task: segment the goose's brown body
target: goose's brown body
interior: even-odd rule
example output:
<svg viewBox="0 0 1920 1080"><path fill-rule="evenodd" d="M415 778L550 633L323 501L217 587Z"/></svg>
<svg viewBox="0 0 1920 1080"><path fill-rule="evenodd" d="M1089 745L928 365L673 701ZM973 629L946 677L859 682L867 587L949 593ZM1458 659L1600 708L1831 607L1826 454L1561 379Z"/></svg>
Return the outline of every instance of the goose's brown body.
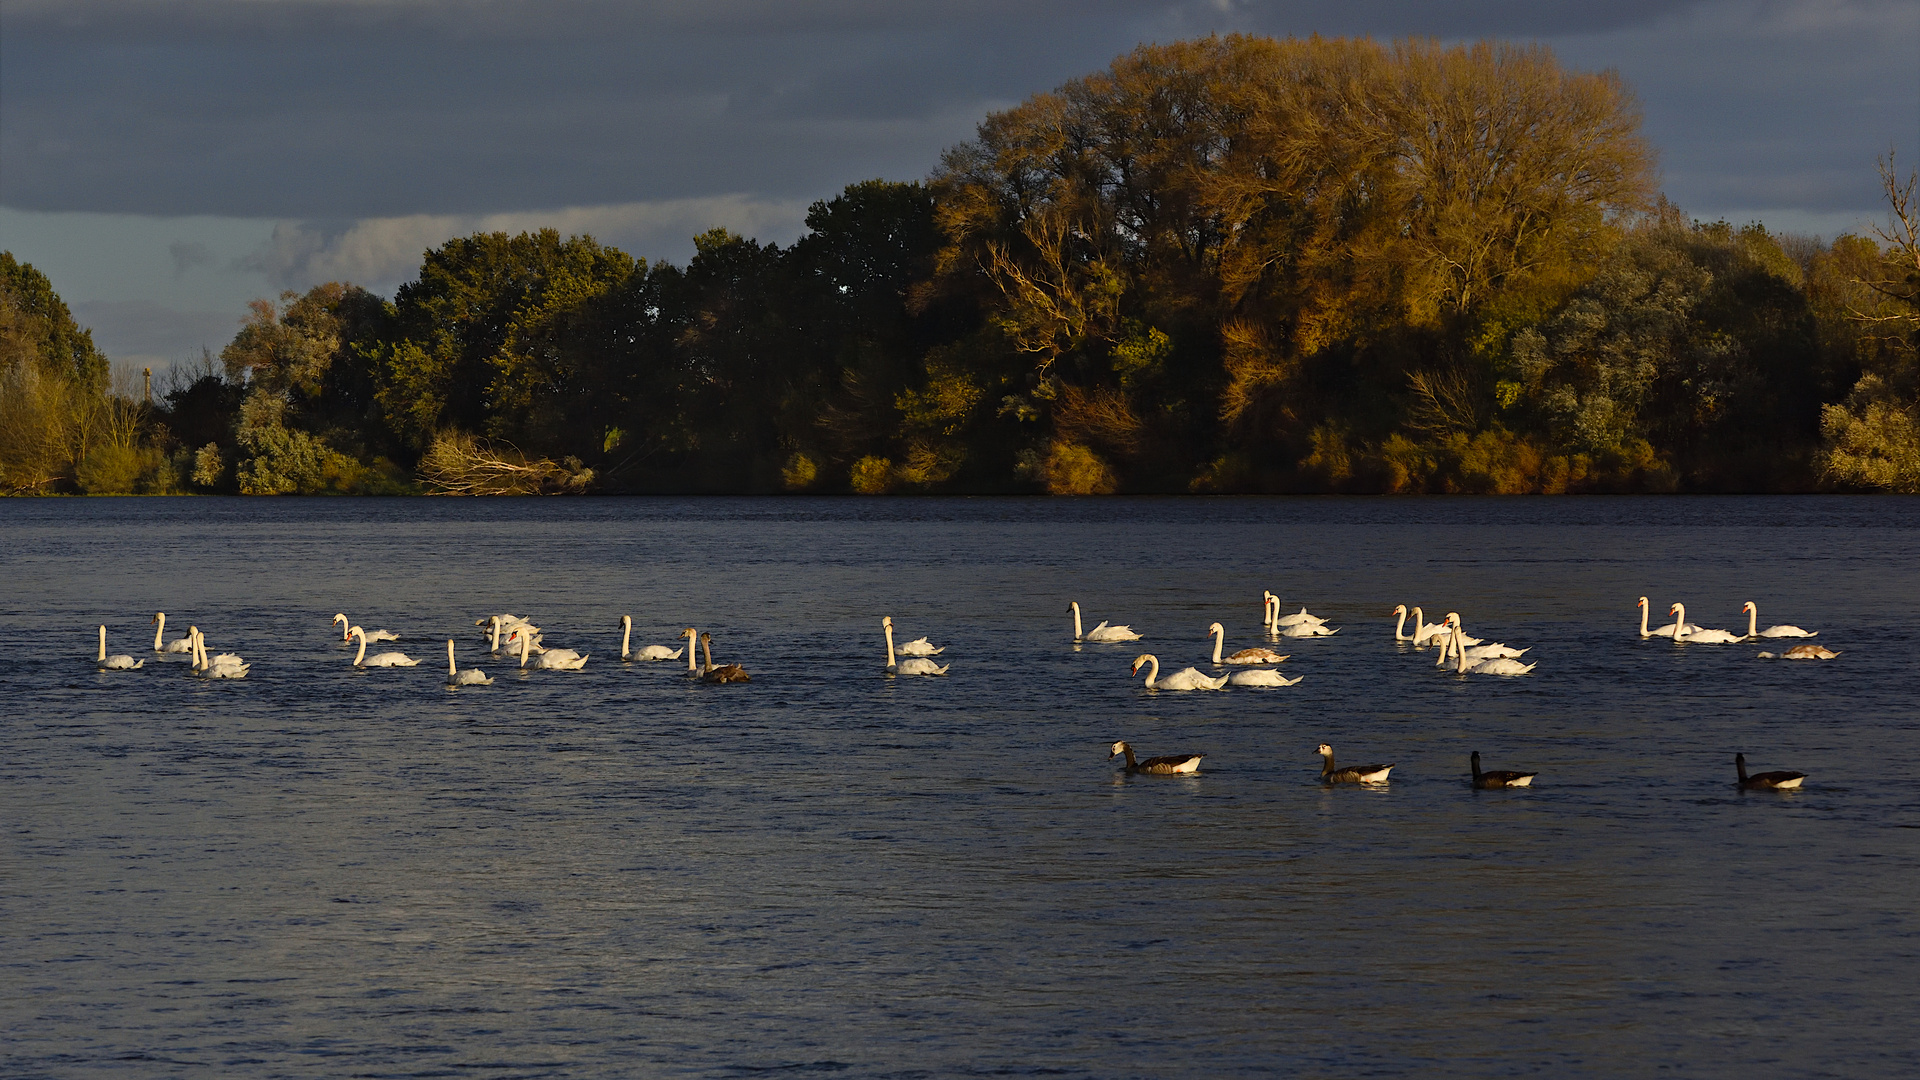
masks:
<svg viewBox="0 0 1920 1080"><path fill-rule="evenodd" d="M1480 754L1476 751L1471 754L1470 759L1474 788L1491 789L1529 786L1538 773L1510 771L1506 770L1482 771L1480 764Z"/></svg>
<svg viewBox="0 0 1920 1080"><path fill-rule="evenodd" d="M1320 744L1316 749L1323 758L1322 782L1330 784L1343 783L1360 783L1367 784L1387 782L1389 773L1396 763L1366 765L1337 768L1335 762L1332 748L1327 744Z"/></svg>
<svg viewBox="0 0 1920 1080"><path fill-rule="evenodd" d="M1160 756L1137 762L1133 749L1125 742L1120 740L1112 745L1110 757L1124 756L1126 761L1126 772L1163 775L1180 774L1195 773L1204 755L1195 754Z"/></svg>

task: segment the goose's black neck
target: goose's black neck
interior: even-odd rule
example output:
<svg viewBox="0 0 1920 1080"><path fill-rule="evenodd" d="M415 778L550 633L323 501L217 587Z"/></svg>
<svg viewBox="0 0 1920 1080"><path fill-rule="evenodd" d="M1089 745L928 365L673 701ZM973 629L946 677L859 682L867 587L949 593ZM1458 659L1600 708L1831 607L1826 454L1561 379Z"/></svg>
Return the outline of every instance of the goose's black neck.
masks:
<svg viewBox="0 0 1920 1080"><path fill-rule="evenodd" d="M1473 779L1478 780L1482 778L1481 760L1478 751L1472 753L1470 760Z"/></svg>
<svg viewBox="0 0 1920 1080"><path fill-rule="evenodd" d="M1736 755L1736 765L1738 778L1741 783L1746 783L1749 779L1743 753Z"/></svg>

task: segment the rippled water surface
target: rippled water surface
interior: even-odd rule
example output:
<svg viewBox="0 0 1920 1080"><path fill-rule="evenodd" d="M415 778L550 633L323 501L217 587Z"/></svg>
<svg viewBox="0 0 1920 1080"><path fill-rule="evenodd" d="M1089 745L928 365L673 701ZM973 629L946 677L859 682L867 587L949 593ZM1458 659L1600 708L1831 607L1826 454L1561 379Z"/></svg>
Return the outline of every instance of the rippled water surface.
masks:
<svg viewBox="0 0 1920 1080"><path fill-rule="evenodd" d="M0 1075L33 1076L730 1076L786 1071L865 1076L1617 1075L1910 1077L1920 1074L1920 803L1914 605L1920 598L1920 502L1896 498L1532 500L0 500L0 606L15 645L0 672ZM1225 623L1230 649L1256 644L1263 587L1343 628L1331 639L1288 642L1291 689L1149 694L1127 671L1139 651L1207 670L1207 624ZM1511 680L1437 673L1433 653L1394 644L1391 606L1461 612L1474 634L1533 648L1534 674ZM1759 660L1760 645L1684 646L1638 638L1636 597L1707 626L1744 630L1743 600L1843 654L1826 664ZM697 626L754 676L746 686L704 686L675 664L619 664L619 615L633 615L636 646ZM526 674L485 653L472 621L503 610L591 657L585 671ZM153 611L254 663L244 682L202 682L151 649ZM334 612L399 632L419 668L358 672L328 628ZM946 645L947 678L886 678L878 621ZM1149 753L1205 752L1199 776L1126 778L1105 757L1116 738ZM1385 787L1328 789L1317 783L1320 741L1351 763L1397 762ZM1074 647L1065 606L1077 598L1091 618L1132 624L1144 642ZM1736 750L1757 768L1807 771L1800 793L1741 793L1732 782ZM1473 792L1464 774L1476 748L1490 767L1540 771L1531 791ZM136 673L95 673L94 626L105 622L112 650L150 658ZM495 685L445 689L446 638Z"/></svg>

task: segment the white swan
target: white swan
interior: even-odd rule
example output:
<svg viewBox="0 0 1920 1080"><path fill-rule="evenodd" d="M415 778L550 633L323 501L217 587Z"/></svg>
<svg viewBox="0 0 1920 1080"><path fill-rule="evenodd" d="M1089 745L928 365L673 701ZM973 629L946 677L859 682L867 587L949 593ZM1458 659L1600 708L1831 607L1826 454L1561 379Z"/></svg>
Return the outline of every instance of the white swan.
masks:
<svg viewBox="0 0 1920 1080"><path fill-rule="evenodd" d="M687 672L690 676L699 674L699 668L696 662L696 644L698 631L694 628L687 628L681 632L681 636L685 637L688 643L685 649L687 661Z"/></svg>
<svg viewBox="0 0 1920 1080"><path fill-rule="evenodd" d="M221 679L244 679L250 670L250 664L246 663L236 654L226 653L211 657L207 654L204 636L196 627L190 627L190 633L193 637L195 662L189 672L202 678Z"/></svg>
<svg viewBox="0 0 1920 1080"><path fill-rule="evenodd" d="M1456 673L1461 675L1474 674L1501 676L1512 676L1525 675L1537 667L1538 662L1524 664L1516 660L1508 658L1490 658L1477 661L1469 661L1462 643L1464 635L1456 626L1453 630L1453 648L1458 654Z"/></svg>
<svg viewBox="0 0 1920 1080"><path fill-rule="evenodd" d="M1465 655L1470 661L1503 658L1511 659L1520 657L1532 649L1515 649L1500 643L1492 643L1465 647ZM1465 635L1462 621L1457 612L1449 612L1445 619L1445 624L1458 632L1458 637L1464 644L1478 639L1470 639ZM1444 664L1448 654L1455 648L1453 635L1450 635L1447 644L1443 649L1440 663Z"/></svg>
<svg viewBox="0 0 1920 1080"><path fill-rule="evenodd" d="M455 661L455 647L453 639L447 639L448 668L447 685L450 688L462 686L485 685L493 685L494 679L486 675L481 669L458 670Z"/></svg>
<svg viewBox="0 0 1920 1080"><path fill-rule="evenodd" d="M358 650L352 665L357 668L409 667L418 665L419 661L408 657L399 652L384 652L371 657L366 657L366 648L369 637L361 627L355 626L349 629L350 636L358 641Z"/></svg>
<svg viewBox="0 0 1920 1080"><path fill-rule="evenodd" d="M1107 622L1103 621L1091 631L1083 634L1080 608L1076 601L1069 603L1074 622L1074 640L1101 643L1122 642L1142 639L1142 635L1134 632L1127 625L1109 626Z"/></svg>
<svg viewBox="0 0 1920 1080"><path fill-rule="evenodd" d="M932 660L920 657L910 658L896 662L896 652L893 639L893 625L890 617L883 617L882 623L887 651L887 673L898 675L916 675L937 676L946 674L952 665L941 666Z"/></svg>
<svg viewBox="0 0 1920 1080"><path fill-rule="evenodd" d="M185 635L170 642L162 642L166 617L165 612L156 612L152 620L156 627L153 648L155 652L169 654L190 654L194 651L192 634Z"/></svg>
<svg viewBox="0 0 1920 1080"><path fill-rule="evenodd" d="M381 629L364 632L366 641L376 643L395 641L400 640L400 635L388 630ZM342 613L336 613L331 623L341 624L343 629L342 644L350 644L353 637L353 626L347 616Z"/></svg>
<svg viewBox="0 0 1920 1080"><path fill-rule="evenodd" d="M1414 635L1404 634L1404 627L1409 614L1407 606L1403 604L1399 604L1389 613L1396 616L1396 624L1393 638L1397 642L1410 642L1414 641Z"/></svg>
<svg viewBox="0 0 1920 1080"><path fill-rule="evenodd" d="M1290 680L1284 677L1276 668L1256 668L1231 673L1228 677L1229 686L1251 688L1292 686L1300 682L1305 676L1298 676Z"/></svg>
<svg viewBox="0 0 1920 1080"><path fill-rule="evenodd" d="M520 643L519 654L521 670L527 669L529 658L533 657L533 668L539 670L582 670L590 654L581 654L569 649L548 649L535 656L531 651L531 635L515 630L514 638Z"/></svg>
<svg viewBox="0 0 1920 1080"><path fill-rule="evenodd" d="M106 651L107 630L105 624L100 624L98 634L99 644L97 662L98 670L134 670L142 667L145 660L136 660L129 655L122 654L108 655Z"/></svg>
<svg viewBox="0 0 1920 1080"><path fill-rule="evenodd" d="M1430 624L1425 623L1423 610L1417 606L1411 609L1415 625L1412 640L1417 647L1435 644L1446 645L1451 634L1451 629L1445 622ZM1476 645L1481 643L1480 639L1468 638L1466 644Z"/></svg>
<svg viewBox="0 0 1920 1080"><path fill-rule="evenodd" d="M1284 616L1279 615L1280 599L1277 594L1268 594L1268 604L1272 612L1269 622L1269 626L1283 629L1290 626L1324 624L1326 619L1310 614L1304 606L1296 613Z"/></svg>
<svg viewBox="0 0 1920 1080"><path fill-rule="evenodd" d="M1817 636L1818 631L1810 632L1794 625L1776 625L1757 631L1757 605L1752 601L1746 601L1742 610L1749 615L1749 628L1746 636L1750 639L1757 637L1764 638L1782 638L1786 637L1799 638Z"/></svg>
<svg viewBox="0 0 1920 1080"><path fill-rule="evenodd" d="M1676 644L1725 644L1742 642L1744 638L1721 629L1702 629L1690 627L1686 622L1684 605L1677 602L1671 608L1669 613L1676 616L1675 629L1672 636Z"/></svg>
<svg viewBox="0 0 1920 1080"><path fill-rule="evenodd" d="M1644 639L1649 637L1664 636L1671 637L1680 626L1678 622L1665 625L1649 630L1648 626L1650 606L1648 598L1643 596L1638 599L1637 603L1641 610L1640 636ZM1695 625L1688 624L1685 628L1686 633L1698 632L1701 628Z"/></svg>
<svg viewBox="0 0 1920 1080"><path fill-rule="evenodd" d="M1150 690L1220 690L1227 685L1229 676L1224 675L1214 678L1208 676L1191 667L1175 673L1163 680L1159 678L1158 658L1151 654L1142 654L1134 661L1130 674L1137 675L1142 666L1152 665L1143 685Z"/></svg>
<svg viewBox="0 0 1920 1080"><path fill-rule="evenodd" d="M524 620L517 620L511 623L503 620L501 616L492 616L485 620L488 629L482 631L482 636L489 638L491 655L512 658L520 651L512 644L513 637L523 632L529 636L528 646L531 653L538 654L547 651L542 644L543 631L538 627ZM503 645L501 638L502 633L508 634L508 644Z"/></svg>
<svg viewBox="0 0 1920 1080"><path fill-rule="evenodd" d="M682 655L683 649L669 649L663 646L653 645L644 646L637 652L630 651L631 617L624 614L621 618L622 639L621 658L623 662L646 661L657 661L678 659Z"/></svg>
<svg viewBox="0 0 1920 1080"><path fill-rule="evenodd" d="M1288 659L1288 655L1280 654L1262 647L1256 647L1239 650L1223 659L1224 641L1224 626L1216 621L1208 627L1208 632L1214 639L1212 662L1217 665L1238 665L1279 663Z"/></svg>

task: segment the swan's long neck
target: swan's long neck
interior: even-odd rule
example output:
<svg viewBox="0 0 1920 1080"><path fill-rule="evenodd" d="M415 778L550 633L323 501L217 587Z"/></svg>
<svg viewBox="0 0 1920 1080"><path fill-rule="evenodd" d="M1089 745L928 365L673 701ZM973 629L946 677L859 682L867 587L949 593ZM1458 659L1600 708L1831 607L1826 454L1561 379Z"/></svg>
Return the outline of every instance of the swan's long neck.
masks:
<svg viewBox="0 0 1920 1080"><path fill-rule="evenodd" d="M447 650L449 669L449 678L451 679L457 674L457 670L455 660L455 648L453 639L448 639L447 644Z"/></svg>
<svg viewBox="0 0 1920 1080"><path fill-rule="evenodd" d="M491 633L490 651L497 653L499 648L501 628L501 623L496 615L491 621Z"/></svg>
<svg viewBox="0 0 1920 1080"><path fill-rule="evenodd" d="M1414 623L1414 638L1417 644L1421 638L1425 636L1426 627L1423 610L1419 607L1414 607L1411 612Z"/></svg>
<svg viewBox="0 0 1920 1080"><path fill-rule="evenodd" d="M1673 638L1677 643L1682 640L1686 625L1684 604L1676 603L1673 607L1675 618Z"/></svg>
<svg viewBox="0 0 1920 1080"><path fill-rule="evenodd" d="M1269 635L1278 635L1279 625L1280 600L1278 596L1270 594L1267 599L1266 606L1266 625Z"/></svg>
<svg viewBox="0 0 1920 1080"><path fill-rule="evenodd" d="M1398 609L1395 633L1395 641L1401 641L1408 639L1403 633L1405 623L1408 616L1407 610L1403 606Z"/></svg>
<svg viewBox="0 0 1920 1080"><path fill-rule="evenodd" d="M703 656L704 669L708 671L712 671L714 667L711 660L710 638L703 637L699 640Z"/></svg>
<svg viewBox="0 0 1920 1080"><path fill-rule="evenodd" d="M1082 626L1081 613L1077 602L1072 602L1070 605L1074 623L1074 641L1080 641L1083 635L1082 630Z"/></svg>
<svg viewBox="0 0 1920 1080"><path fill-rule="evenodd" d="M529 655L531 642L529 634L525 633L523 629L518 635L520 639L520 667L524 668L527 663Z"/></svg>
<svg viewBox="0 0 1920 1080"><path fill-rule="evenodd" d="M1222 659L1224 640L1224 628L1217 624L1211 630L1214 641L1212 656L1212 663L1216 665L1222 664Z"/></svg>
<svg viewBox="0 0 1920 1080"><path fill-rule="evenodd" d="M887 668L891 669L896 666L896 656L891 622L883 622L887 654Z"/></svg>
<svg viewBox="0 0 1920 1080"><path fill-rule="evenodd" d="M156 629L153 647L154 651L160 651L163 647L163 637L165 621L165 617L164 613L156 613L155 619L156 623Z"/></svg>
<svg viewBox="0 0 1920 1080"><path fill-rule="evenodd" d="M98 653L98 662L104 662L106 658L106 627L102 623L98 629L98 640L99 644Z"/></svg>
<svg viewBox="0 0 1920 1080"><path fill-rule="evenodd" d="M630 653L630 644L631 620L629 616L623 616L622 621L622 627L623 633L621 654L623 658L627 657Z"/></svg>
<svg viewBox="0 0 1920 1080"><path fill-rule="evenodd" d="M1649 630L1649 622L1650 606L1644 597L1639 604L1641 610L1640 635L1643 639L1651 636Z"/></svg>
<svg viewBox="0 0 1920 1080"><path fill-rule="evenodd" d="M690 674L697 670L695 655L696 633L695 629L689 628L684 635L688 642L686 649L687 661L687 669Z"/></svg>
<svg viewBox="0 0 1920 1080"><path fill-rule="evenodd" d="M1154 688L1156 683L1158 672L1158 662L1156 657L1149 654L1147 658L1150 666L1150 669L1144 685L1148 688Z"/></svg>
<svg viewBox="0 0 1920 1080"><path fill-rule="evenodd" d="M1460 640L1463 631L1455 625L1451 638L1451 645L1457 655L1457 673L1466 674L1468 664L1463 644Z"/></svg>
<svg viewBox="0 0 1920 1080"><path fill-rule="evenodd" d="M203 635L195 628L191 628L193 665L196 670L206 670L209 666L205 649Z"/></svg>
<svg viewBox="0 0 1920 1080"><path fill-rule="evenodd" d="M1747 637L1751 638L1757 636L1757 606L1749 602L1747 609L1749 616L1749 627Z"/></svg>
<svg viewBox="0 0 1920 1080"><path fill-rule="evenodd" d="M358 641L358 648L354 662L354 666L361 666L365 656L366 648L366 637L364 631L354 634L354 638Z"/></svg>

